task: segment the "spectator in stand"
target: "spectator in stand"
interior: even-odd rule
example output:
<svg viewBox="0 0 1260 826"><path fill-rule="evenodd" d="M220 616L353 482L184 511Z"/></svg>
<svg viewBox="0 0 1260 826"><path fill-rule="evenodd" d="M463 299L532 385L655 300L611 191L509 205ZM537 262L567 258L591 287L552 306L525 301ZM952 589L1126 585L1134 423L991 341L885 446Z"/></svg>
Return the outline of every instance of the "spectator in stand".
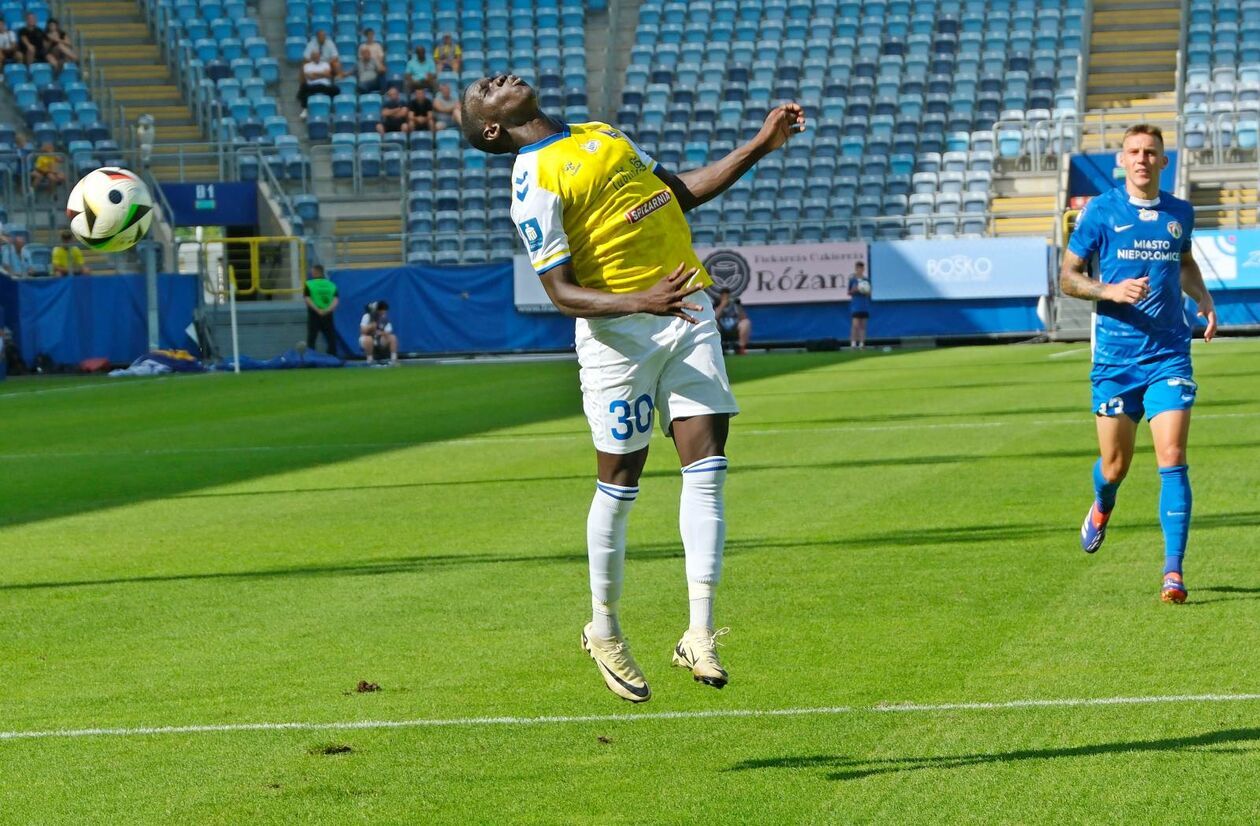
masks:
<svg viewBox="0 0 1260 826"><path fill-rule="evenodd" d="M55 19L49 19L45 32L47 41L46 48L51 62L55 56L57 66L62 66L67 62L77 62L78 56L71 44L68 36L61 27L59 21Z"/></svg>
<svg viewBox="0 0 1260 826"><path fill-rule="evenodd" d="M442 41L434 50L434 58L439 71L452 71L459 74L462 67L462 50L458 43L454 42L451 33L445 33Z"/></svg>
<svg viewBox="0 0 1260 826"><path fill-rule="evenodd" d="M359 48L356 69L356 87L359 94L376 93L381 92L384 84L384 63L372 58L372 53L367 44L362 44Z"/></svg>
<svg viewBox="0 0 1260 826"><path fill-rule="evenodd" d="M37 62L48 62L46 33L38 25L35 14L28 12L25 16L26 26L18 31L20 47L24 56L24 62L28 65Z"/></svg>
<svg viewBox="0 0 1260 826"><path fill-rule="evenodd" d="M460 103L453 95L449 84L444 83L439 87L439 92L432 104L436 117L437 129L462 125L462 119Z"/></svg>
<svg viewBox="0 0 1260 826"><path fill-rule="evenodd" d="M339 51L335 43L327 37L327 32L323 29L319 29L308 43L304 53L304 60L309 61L317 59L321 59L329 63L340 59Z"/></svg>
<svg viewBox="0 0 1260 826"><path fill-rule="evenodd" d="M311 269L311 275L304 285L304 299L308 309L307 318L307 348L313 350L319 334L323 334L330 355L337 356L336 335L333 318L333 314L339 303L336 286L331 280L327 279L322 265L314 265Z"/></svg>
<svg viewBox="0 0 1260 826"><path fill-rule="evenodd" d="M358 48L357 79L357 88L359 93L380 93L384 87L386 69L385 64L385 54L381 43L375 39L374 29L368 28L363 32L365 40Z"/></svg>
<svg viewBox="0 0 1260 826"><path fill-rule="evenodd" d="M867 329L869 321L871 306L871 283L865 272L865 264L859 260L854 266L854 274L850 279L848 285L848 293L850 297L851 324L850 347L854 349L864 349L866 345Z"/></svg>
<svg viewBox="0 0 1260 826"><path fill-rule="evenodd" d="M368 364L374 364L377 358L384 358L388 352L391 366L398 365L398 342L388 315L389 305L385 300L368 303L360 323L360 343Z"/></svg>
<svg viewBox="0 0 1260 826"><path fill-rule="evenodd" d="M45 142L40 149L40 153L36 156L30 172L32 189L37 190L44 189L51 195L66 181L66 177L61 168L62 158L55 150L52 142Z"/></svg>
<svg viewBox="0 0 1260 826"><path fill-rule="evenodd" d="M411 127L412 131L437 131L438 127L434 114L434 103L429 99L425 87L418 87L413 91L413 95L408 107Z"/></svg>
<svg viewBox="0 0 1260 826"><path fill-rule="evenodd" d="M737 342L738 348L737 352L741 355L746 354L751 334L751 322L739 300L732 298L731 292L727 287L720 290L719 299L714 309L714 313L718 324L723 343L728 344L733 340Z"/></svg>
<svg viewBox="0 0 1260 826"><path fill-rule="evenodd" d="M436 90L436 77L437 69L434 61L426 57L426 49L422 46L417 46L413 57L409 59L405 69L405 79L409 91L422 86L430 91Z"/></svg>
<svg viewBox="0 0 1260 826"><path fill-rule="evenodd" d="M67 229L62 229L60 236L61 243L54 247L51 252L51 268L53 276L80 275L90 275L90 270L85 264L82 251L75 242L72 233Z"/></svg>
<svg viewBox="0 0 1260 826"><path fill-rule="evenodd" d="M297 98L302 107L301 117L306 118L307 99L312 95L319 94L335 97L338 93L338 89L334 82L336 72L334 64L321 57L305 61L303 65L303 81L299 88Z"/></svg>
<svg viewBox="0 0 1260 826"><path fill-rule="evenodd" d="M0 70L2 70L6 62L20 60L23 53L19 47L18 34L8 28L6 23L0 18Z"/></svg>
<svg viewBox="0 0 1260 826"><path fill-rule="evenodd" d="M14 277L26 277L29 273L30 257L25 251L25 239L21 236L14 236L0 248L0 271Z"/></svg>
<svg viewBox="0 0 1260 826"><path fill-rule="evenodd" d="M413 128L413 122L407 104L402 98L397 88L391 87L387 92L382 101L381 116L381 122L377 124L377 132L383 135L388 132L395 132L410 133Z"/></svg>
<svg viewBox="0 0 1260 826"><path fill-rule="evenodd" d="M29 145L29 140L25 133L21 132L17 132L15 136L14 151L17 155L20 162L24 164L31 153L31 149Z"/></svg>

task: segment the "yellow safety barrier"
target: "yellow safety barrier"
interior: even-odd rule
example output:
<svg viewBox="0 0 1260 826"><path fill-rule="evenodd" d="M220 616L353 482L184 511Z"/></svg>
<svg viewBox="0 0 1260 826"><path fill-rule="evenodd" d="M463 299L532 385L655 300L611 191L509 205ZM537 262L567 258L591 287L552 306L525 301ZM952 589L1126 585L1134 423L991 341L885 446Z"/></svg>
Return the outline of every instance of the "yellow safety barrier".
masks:
<svg viewBox="0 0 1260 826"><path fill-rule="evenodd" d="M213 243L222 245L228 276L235 286L237 297L247 297L301 294L306 277L306 248L303 239L293 236L261 236L257 237L234 237L218 239ZM244 277L237 274L243 270Z"/></svg>
<svg viewBox="0 0 1260 826"><path fill-rule="evenodd" d="M1079 216L1083 210L1073 209L1069 209L1064 212L1062 222L1062 234L1059 240L1061 246L1065 246L1071 234L1075 221Z"/></svg>

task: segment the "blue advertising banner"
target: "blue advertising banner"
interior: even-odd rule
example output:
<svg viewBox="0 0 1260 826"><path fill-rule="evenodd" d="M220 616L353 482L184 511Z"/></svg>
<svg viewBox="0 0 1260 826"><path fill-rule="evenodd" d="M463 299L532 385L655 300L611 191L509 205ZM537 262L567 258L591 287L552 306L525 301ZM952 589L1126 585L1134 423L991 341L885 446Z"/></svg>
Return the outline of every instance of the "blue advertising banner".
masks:
<svg viewBox="0 0 1260 826"><path fill-rule="evenodd" d="M258 206L257 183L250 182L177 183L161 183L162 190L172 210L171 222L176 226L208 226L253 227L258 224Z"/></svg>
<svg viewBox="0 0 1260 826"><path fill-rule="evenodd" d="M1040 297L1048 293L1048 267L1050 248L1046 240L1041 238L986 238L967 240L900 241L872 243L870 247L870 268L873 300L877 302L942 299Z"/></svg>
<svg viewBox="0 0 1260 826"><path fill-rule="evenodd" d="M1069 174L1069 195L1073 197L1080 196L1096 196L1114 187L1124 185L1124 171L1116 164L1117 152L1078 154L1072 156ZM1176 185L1176 168L1178 159L1176 150L1170 150L1166 152L1169 162L1160 177L1160 188L1165 191L1173 191Z"/></svg>
<svg viewBox="0 0 1260 826"><path fill-rule="evenodd" d="M127 364L148 350L145 276L134 275L17 279L0 276L0 295L6 295L8 323L23 359L30 365L39 353L46 353L58 364L76 364L86 358L104 357L117 364ZM192 321L197 298L197 277L190 275L158 274L159 325L159 346L197 351L185 330Z"/></svg>
<svg viewBox="0 0 1260 826"><path fill-rule="evenodd" d="M1260 289L1260 230L1246 230L1196 230L1192 237L1194 256L1199 264L1206 285L1210 291L1237 289Z"/></svg>
<svg viewBox="0 0 1260 826"><path fill-rule="evenodd" d="M400 351L422 353L563 350L573 348L574 320L557 314L519 313L513 299L512 264L505 262L448 267L413 265L382 269L337 270L329 273L338 288L341 301L333 317L340 339L359 355L359 324L367 303L380 300L388 301L390 318L399 339Z"/></svg>

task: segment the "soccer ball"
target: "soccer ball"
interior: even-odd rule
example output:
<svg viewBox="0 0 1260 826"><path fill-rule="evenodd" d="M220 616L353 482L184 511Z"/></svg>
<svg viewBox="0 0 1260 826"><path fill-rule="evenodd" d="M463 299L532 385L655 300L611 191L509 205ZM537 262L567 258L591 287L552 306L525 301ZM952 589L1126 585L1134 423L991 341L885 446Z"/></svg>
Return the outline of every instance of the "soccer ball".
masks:
<svg viewBox="0 0 1260 826"><path fill-rule="evenodd" d="M126 250L136 244L146 233L152 221L153 200L147 186L134 172L117 167L102 167L91 172L78 181L69 197L66 210L72 232L81 243L95 250L110 252Z"/></svg>
<svg viewBox="0 0 1260 826"><path fill-rule="evenodd" d="M862 278L864 279L859 279L856 285L856 292L862 295L871 295L871 285L868 279Z"/></svg>

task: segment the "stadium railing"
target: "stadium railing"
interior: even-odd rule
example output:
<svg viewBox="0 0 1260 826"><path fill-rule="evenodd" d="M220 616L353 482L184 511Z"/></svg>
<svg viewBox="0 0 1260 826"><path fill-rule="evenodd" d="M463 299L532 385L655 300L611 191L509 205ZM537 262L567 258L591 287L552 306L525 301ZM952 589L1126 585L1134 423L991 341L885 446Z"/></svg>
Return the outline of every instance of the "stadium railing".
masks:
<svg viewBox="0 0 1260 826"><path fill-rule="evenodd" d="M361 244L393 245L399 252L394 265L401 265L407 262L406 233L401 233L356 234L352 236L340 236L323 234L309 235L304 238L308 248L309 260L313 263L320 263L331 269L370 266L361 261L354 245ZM488 259L462 259L451 263L481 263Z"/></svg>
<svg viewBox="0 0 1260 826"><path fill-rule="evenodd" d="M21 204L30 209L38 206L37 202L42 199L63 210L65 201L76 178L71 158L67 153L59 151L49 152L33 151L24 156L14 152L0 153L0 169L4 170L4 174L0 174L0 203L10 206ZM51 189L34 187L31 180L31 173L38 157L55 157L60 163L60 170L66 178L66 182Z"/></svg>
<svg viewBox="0 0 1260 826"><path fill-rule="evenodd" d="M182 240L176 243L175 255L180 271L204 273L206 277L205 289L208 296L224 301L229 295L229 278L235 286L238 297L256 298L297 297L302 293L307 267L308 253L306 240L296 236L257 236L224 238L208 240Z"/></svg>

